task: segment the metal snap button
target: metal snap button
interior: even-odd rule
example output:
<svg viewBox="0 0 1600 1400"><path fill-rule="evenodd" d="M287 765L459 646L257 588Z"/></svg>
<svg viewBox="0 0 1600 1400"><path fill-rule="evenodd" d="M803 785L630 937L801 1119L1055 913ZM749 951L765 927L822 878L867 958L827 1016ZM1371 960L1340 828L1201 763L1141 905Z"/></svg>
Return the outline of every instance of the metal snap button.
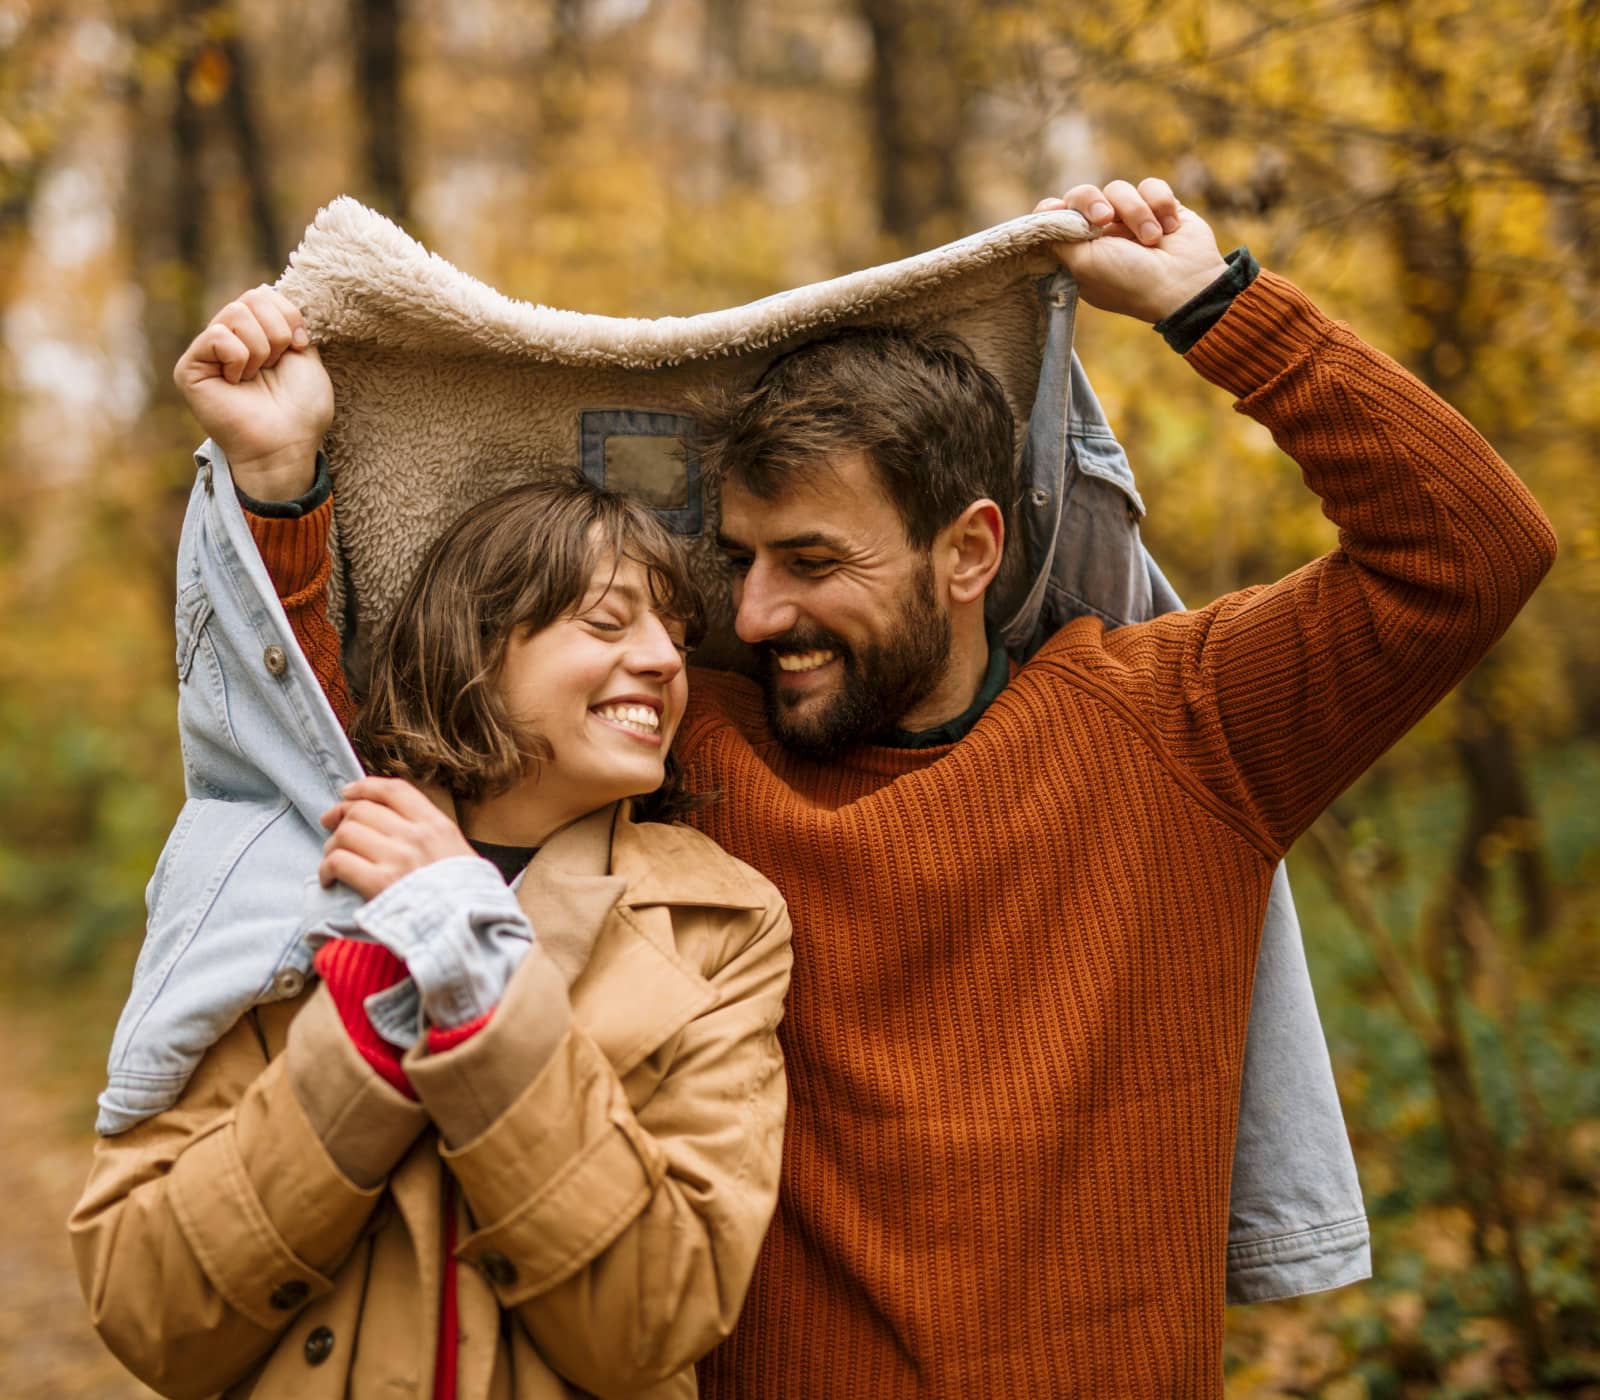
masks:
<svg viewBox="0 0 1600 1400"><path fill-rule="evenodd" d="M1042 508L1050 502L1050 493L1042 488L1035 487L1030 490L1029 497L1030 503L1037 508Z"/></svg>
<svg viewBox="0 0 1600 1400"><path fill-rule="evenodd" d="M266 668L274 677L280 677L287 671L287 659L283 648L275 644L267 647L263 654L263 661Z"/></svg>
<svg viewBox="0 0 1600 1400"><path fill-rule="evenodd" d="M308 1336L304 1345L304 1355L308 1364L314 1366L322 1364L332 1352L334 1345L334 1336L331 1330L323 1325L313 1330Z"/></svg>
<svg viewBox="0 0 1600 1400"><path fill-rule="evenodd" d="M291 1280L276 1286L269 1297L270 1305L276 1310L288 1311L297 1307L306 1300L309 1294L309 1286L304 1280Z"/></svg>
<svg viewBox="0 0 1600 1400"><path fill-rule="evenodd" d="M298 995L304 987L305 975L293 967L280 970L275 976L273 985L276 993L281 999L288 999Z"/></svg>
<svg viewBox="0 0 1600 1400"><path fill-rule="evenodd" d="M515 1265L502 1253L491 1251L481 1256L479 1263L482 1271L490 1282L501 1288L510 1287L517 1281L518 1275Z"/></svg>

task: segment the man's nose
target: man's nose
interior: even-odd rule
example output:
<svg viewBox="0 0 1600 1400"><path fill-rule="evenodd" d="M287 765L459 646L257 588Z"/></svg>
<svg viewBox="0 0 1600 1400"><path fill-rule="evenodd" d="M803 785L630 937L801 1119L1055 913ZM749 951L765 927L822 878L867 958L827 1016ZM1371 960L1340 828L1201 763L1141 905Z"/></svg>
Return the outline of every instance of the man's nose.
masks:
<svg viewBox="0 0 1600 1400"><path fill-rule="evenodd" d="M797 609L773 571L758 564L751 567L741 580L736 581L733 590L736 635L747 645L753 645L788 632L794 627L798 619Z"/></svg>

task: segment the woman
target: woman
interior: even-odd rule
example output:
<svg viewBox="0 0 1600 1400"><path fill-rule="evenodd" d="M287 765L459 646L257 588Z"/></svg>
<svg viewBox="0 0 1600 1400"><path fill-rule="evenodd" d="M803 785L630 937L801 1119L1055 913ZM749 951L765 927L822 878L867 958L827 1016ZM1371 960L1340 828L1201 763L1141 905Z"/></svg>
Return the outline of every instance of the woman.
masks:
<svg viewBox="0 0 1600 1400"><path fill-rule="evenodd" d="M346 883L364 899L345 926L317 931L319 983L288 1001L254 1006L207 1052L176 1105L99 1144L89 1182L70 1222L81 1279L97 1330L131 1370L166 1395L331 1396L406 1393L448 1397L693 1394L693 1362L733 1326L775 1198L786 1091L775 1031L789 974L788 915L765 879L689 829L640 818L630 799L659 794L687 692L681 650L696 621L694 595L678 544L641 505L577 481L522 488L471 510L434 546L389 624L369 697L351 736L371 770L330 813L321 879ZM197 416L224 448L244 440L252 388L306 401L327 391L268 292L243 338L234 302L185 355L228 400L232 420L205 407Z"/></svg>

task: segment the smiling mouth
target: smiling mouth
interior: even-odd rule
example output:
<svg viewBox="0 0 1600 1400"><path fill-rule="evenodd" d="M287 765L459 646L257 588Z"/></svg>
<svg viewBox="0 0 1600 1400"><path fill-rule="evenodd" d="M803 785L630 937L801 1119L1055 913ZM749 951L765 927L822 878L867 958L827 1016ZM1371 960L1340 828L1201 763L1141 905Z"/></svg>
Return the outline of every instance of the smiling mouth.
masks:
<svg viewBox="0 0 1600 1400"><path fill-rule="evenodd" d="M630 732L652 738L660 737L660 714L653 708L642 704L620 703L594 706L592 712L601 718Z"/></svg>
<svg viewBox="0 0 1600 1400"><path fill-rule="evenodd" d="M789 673L802 673L816 670L836 659L836 652L824 649L816 649L811 651L787 653L775 653L775 660L780 670Z"/></svg>

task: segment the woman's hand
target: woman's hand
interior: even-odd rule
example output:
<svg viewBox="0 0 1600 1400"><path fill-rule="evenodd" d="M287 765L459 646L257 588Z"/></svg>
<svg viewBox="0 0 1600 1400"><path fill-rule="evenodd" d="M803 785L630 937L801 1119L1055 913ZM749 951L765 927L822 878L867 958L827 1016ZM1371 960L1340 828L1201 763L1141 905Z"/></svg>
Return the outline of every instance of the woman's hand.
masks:
<svg viewBox="0 0 1600 1400"><path fill-rule="evenodd" d="M261 500L289 500L309 490L315 478L316 454L333 417L334 401L330 378L310 340L299 309L287 298L268 286L253 288L223 307L193 341L174 368L174 381L201 427L225 452L237 486L248 495Z"/></svg>
<svg viewBox="0 0 1600 1400"><path fill-rule="evenodd" d="M401 779L368 776L343 788L343 800L321 817L322 825L330 829L318 875L324 887L341 881L369 901L401 877L436 861L474 853L458 826L413 785Z"/></svg>
<svg viewBox="0 0 1600 1400"><path fill-rule="evenodd" d="M1165 319L1228 270L1210 227L1200 216L1183 206L1165 181L1150 177L1136 187L1124 180L1111 181L1103 188L1082 184L1067 191L1063 197L1041 200L1034 212L1066 208L1079 212L1103 236L1089 241L1055 245L1056 254L1075 280L1085 301L1096 307L1153 323Z"/></svg>

